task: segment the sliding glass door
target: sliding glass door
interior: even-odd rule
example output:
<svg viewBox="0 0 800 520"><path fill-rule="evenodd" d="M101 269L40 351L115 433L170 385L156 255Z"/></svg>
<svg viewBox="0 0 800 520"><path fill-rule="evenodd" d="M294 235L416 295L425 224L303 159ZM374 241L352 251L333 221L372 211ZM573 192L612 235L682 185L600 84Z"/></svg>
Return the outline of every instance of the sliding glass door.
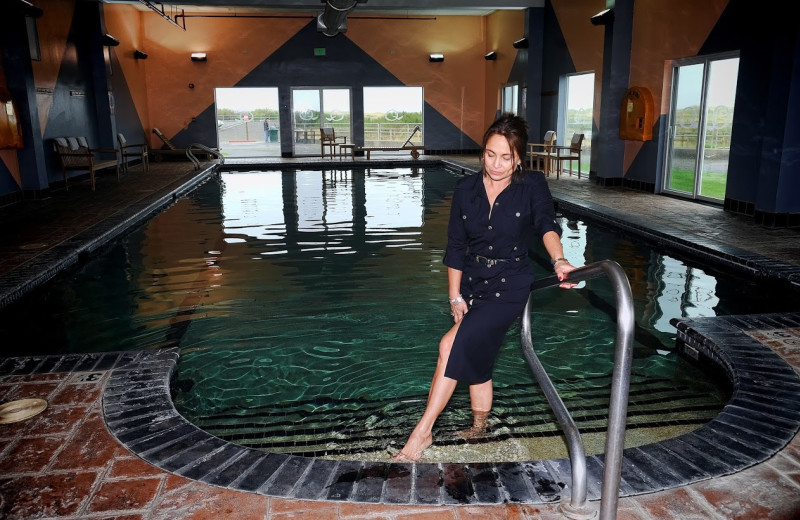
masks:
<svg viewBox="0 0 800 520"><path fill-rule="evenodd" d="M672 69L672 101L667 148L667 159L664 190L678 195L715 202L722 202L725 196L730 142L739 60L738 56L721 56L679 61Z"/></svg>
<svg viewBox="0 0 800 520"><path fill-rule="evenodd" d="M335 133L336 137L348 137L347 142L351 143L351 93L349 88L292 88L292 128L294 156L321 155L321 145L319 141L320 128L333 128Z"/></svg>

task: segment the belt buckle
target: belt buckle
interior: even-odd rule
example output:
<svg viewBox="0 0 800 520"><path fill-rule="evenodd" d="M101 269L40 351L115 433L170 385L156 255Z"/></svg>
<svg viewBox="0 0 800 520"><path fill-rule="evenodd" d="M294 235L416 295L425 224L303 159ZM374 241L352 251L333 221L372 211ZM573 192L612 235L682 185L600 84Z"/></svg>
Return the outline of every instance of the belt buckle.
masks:
<svg viewBox="0 0 800 520"><path fill-rule="evenodd" d="M493 259L488 258L486 259L487 267L492 267L499 262L497 261L499 260Z"/></svg>

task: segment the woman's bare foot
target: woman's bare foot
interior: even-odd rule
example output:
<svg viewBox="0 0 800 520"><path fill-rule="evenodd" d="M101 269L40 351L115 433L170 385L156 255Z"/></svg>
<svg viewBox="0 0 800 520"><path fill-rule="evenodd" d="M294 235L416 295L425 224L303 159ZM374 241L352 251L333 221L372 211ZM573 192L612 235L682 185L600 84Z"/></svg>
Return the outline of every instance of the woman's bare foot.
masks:
<svg viewBox="0 0 800 520"><path fill-rule="evenodd" d="M432 434L419 438L414 433L413 432L403 449L398 454L391 456L392 460L396 462L409 463L417 462L422 457L423 453L432 443Z"/></svg>
<svg viewBox="0 0 800 520"><path fill-rule="evenodd" d="M457 432L457 436L468 440L483 437L487 431L487 422L490 412L484 411L473 410L473 424L471 428Z"/></svg>

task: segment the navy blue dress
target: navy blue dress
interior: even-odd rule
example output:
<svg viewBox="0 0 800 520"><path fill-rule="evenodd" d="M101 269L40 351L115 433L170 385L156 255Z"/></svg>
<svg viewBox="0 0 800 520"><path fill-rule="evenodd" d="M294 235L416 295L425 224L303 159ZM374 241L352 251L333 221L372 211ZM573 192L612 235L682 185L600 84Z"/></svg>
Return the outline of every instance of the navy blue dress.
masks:
<svg viewBox="0 0 800 520"><path fill-rule="evenodd" d="M553 231L561 235L561 227L556 223L552 197L544 175L537 171L526 171L520 180L512 180L511 184L497 196L490 215L489 201L483 182L483 172L459 179L454 191L448 228L448 243L443 261L446 266L462 271L461 292L470 309L462 320L453 345L445 372L446 377L471 384L478 384L490 380L496 356L510 326L521 314L525 306L534 277L532 265L528 257L528 247L534 237L540 239L546 232Z"/></svg>

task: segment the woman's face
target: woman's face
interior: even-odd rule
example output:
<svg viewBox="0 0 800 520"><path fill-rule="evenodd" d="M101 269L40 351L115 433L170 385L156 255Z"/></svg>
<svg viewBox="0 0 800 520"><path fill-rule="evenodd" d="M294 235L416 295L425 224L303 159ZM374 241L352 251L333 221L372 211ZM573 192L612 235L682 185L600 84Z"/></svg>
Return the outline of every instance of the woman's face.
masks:
<svg viewBox="0 0 800 520"><path fill-rule="evenodd" d="M518 163L518 159L515 152L511 149L506 138L501 135L496 134L489 137L484 150L483 161L485 174L489 176L492 181L502 181L510 178L516 168Z"/></svg>

